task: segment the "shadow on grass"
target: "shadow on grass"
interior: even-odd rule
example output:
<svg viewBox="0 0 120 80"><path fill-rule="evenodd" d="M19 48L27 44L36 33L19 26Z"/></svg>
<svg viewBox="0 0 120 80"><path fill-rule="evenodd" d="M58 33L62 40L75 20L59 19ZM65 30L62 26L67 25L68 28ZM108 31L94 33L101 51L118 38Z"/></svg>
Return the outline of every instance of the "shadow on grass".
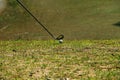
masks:
<svg viewBox="0 0 120 80"><path fill-rule="evenodd" d="M114 24L112 24L118 27L120 27L120 21Z"/></svg>

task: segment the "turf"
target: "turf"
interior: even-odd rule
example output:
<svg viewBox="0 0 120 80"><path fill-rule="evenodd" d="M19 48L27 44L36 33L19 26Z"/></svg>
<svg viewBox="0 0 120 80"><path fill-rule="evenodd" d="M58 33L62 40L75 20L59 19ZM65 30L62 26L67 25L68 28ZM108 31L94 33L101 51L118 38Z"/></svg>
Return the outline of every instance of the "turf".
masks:
<svg viewBox="0 0 120 80"><path fill-rule="evenodd" d="M23 41L19 40L21 41L0 41L0 80L64 80L65 78L68 80L119 80L120 78L119 73L120 75L120 40L90 40L70 41L66 41L62 44L60 44L56 41L48 40L50 41Z"/></svg>
<svg viewBox="0 0 120 80"><path fill-rule="evenodd" d="M26 0L27 1L22 0L22 1L26 6L42 23L56 36L62 33L63 34L65 35L66 39L70 40L91 39L119 39L120 37L120 29L119 31L120 24L119 26L120 20L120 8L119 3L120 5L120 0L73 0L75 1L69 0L50 0L52 1L47 0L43 0L39 1L39 0L32 1ZM9 2L8 9L7 7L5 12L1 15L0 19L1 23L0 24L1 30L0 35L0 39L4 40L13 39L29 39L29 40L33 39L37 40L42 39L51 39L47 33L21 8L16 2L16 0L8 0Z"/></svg>

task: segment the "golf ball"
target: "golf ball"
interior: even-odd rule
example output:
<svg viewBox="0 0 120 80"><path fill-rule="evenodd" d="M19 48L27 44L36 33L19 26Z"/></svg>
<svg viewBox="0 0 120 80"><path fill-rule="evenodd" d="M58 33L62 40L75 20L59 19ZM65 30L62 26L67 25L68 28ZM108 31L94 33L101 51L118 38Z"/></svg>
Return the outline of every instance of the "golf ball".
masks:
<svg viewBox="0 0 120 80"><path fill-rule="evenodd" d="M61 39L60 38L59 43L63 43L63 40Z"/></svg>

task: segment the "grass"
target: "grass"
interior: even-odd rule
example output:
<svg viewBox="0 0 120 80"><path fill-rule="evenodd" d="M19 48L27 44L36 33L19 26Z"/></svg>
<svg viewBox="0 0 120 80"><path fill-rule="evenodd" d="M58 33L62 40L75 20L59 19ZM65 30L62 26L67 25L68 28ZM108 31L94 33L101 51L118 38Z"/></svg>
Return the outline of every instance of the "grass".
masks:
<svg viewBox="0 0 120 80"><path fill-rule="evenodd" d="M28 0L24 1L25 0L21 0L32 13L54 34L56 35L54 36L61 34L61 33L65 35L66 39L70 40L83 39L118 39L120 38L119 25L118 27L113 24L120 22L120 8L119 3L120 5L120 0L81 0L83 1L77 0L72 1L70 0L50 0L52 1L46 0L47 1L43 0L39 1L39 0L32 1ZM2 27L9 26L9 27L0 32L0 39L4 40L7 39L7 40L13 38L11 39L16 39L17 37L21 37L21 39L27 39L32 40L46 39L50 39L49 35L31 18L17 3L16 0L8 0L9 2L8 9L7 7L5 12L1 15L0 20L0 27ZM29 35L25 35L26 31L28 34Z"/></svg>
<svg viewBox="0 0 120 80"><path fill-rule="evenodd" d="M66 41L62 44L60 44L56 41L48 40L50 41L24 41L18 40L20 41L0 41L0 79L3 80L64 80L65 78L69 80L119 80L120 78L119 73L120 75L120 40L94 40Z"/></svg>

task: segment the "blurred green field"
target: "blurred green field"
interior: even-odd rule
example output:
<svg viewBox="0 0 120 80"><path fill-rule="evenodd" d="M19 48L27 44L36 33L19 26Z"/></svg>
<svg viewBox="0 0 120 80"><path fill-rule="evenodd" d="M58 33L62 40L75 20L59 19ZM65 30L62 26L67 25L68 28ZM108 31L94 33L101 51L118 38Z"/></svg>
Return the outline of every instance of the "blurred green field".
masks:
<svg viewBox="0 0 120 80"><path fill-rule="evenodd" d="M120 5L120 0L39 0L41 1L37 0L32 1L28 0L22 0L22 1L31 12L52 32L56 36L62 33L63 34L64 34L66 39L69 40L89 39L119 39L120 37L120 29L119 27L120 25L116 26L112 24L120 23L120 8L119 3ZM16 2L16 0L8 0L8 7L4 13L1 14L0 19L0 39L2 40L15 39L26 39L30 40L33 39L38 40L51 39L47 33L26 13Z"/></svg>
<svg viewBox="0 0 120 80"><path fill-rule="evenodd" d="M0 80L120 80L120 75L119 77L120 71L120 40L81 40L79 41L66 41L62 44L58 44L58 42L54 41L0 41Z"/></svg>

